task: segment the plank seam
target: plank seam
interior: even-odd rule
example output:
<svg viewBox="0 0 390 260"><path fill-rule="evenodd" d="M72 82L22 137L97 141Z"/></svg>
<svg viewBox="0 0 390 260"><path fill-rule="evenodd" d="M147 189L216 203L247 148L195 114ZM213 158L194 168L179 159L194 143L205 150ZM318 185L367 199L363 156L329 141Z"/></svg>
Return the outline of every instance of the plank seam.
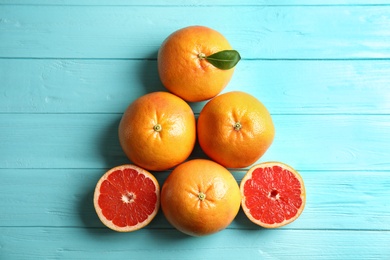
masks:
<svg viewBox="0 0 390 260"><path fill-rule="evenodd" d="M1 4L0 2L0 6L26 6L26 7L30 6L57 7L128 7L161 8L184 7L220 7L224 8L237 7L284 7L288 8L295 7L318 7L322 8L329 7L385 7L390 6L390 4L295 4L297 5L291 4L229 4L217 4L213 5L207 4L163 4L153 4L149 5L131 4L24 4L20 3L20 4L7 3Z"/></svg>
<svg viewBox="0 0 390 260"><path fill-rule="evenodd" d="M7 57L3 56L5 57L0 57L0 60L56 60L81 61L85 60L86 61L157 61L157 58L88 58L66 57ZM248 58L242 57L241 60L244 61L390 61L390 57L382 58L369 58L371 57L363 58Z"/></svg>
<svg viewBox="0 0 390 260"><path fill-rule="evenodd" d="M289 231L311 231L334 232L341 232L339 231L346 232L390 232L390 229L340 229L336 228L332 229L322 228L314 229L316 228L287 228L283 227L285 228L281 228L278 230ZM61 229L80 229L103 230L107 230L107 228L105 227L97 227L75 226L40 226L36 225L38 226L0 226L0 228L14 229L19 228L17 229L24 228L40 228ZM225 229L232 230L253 230L251 231L258 229L259 233L264 228L254 226L254 228L231 228L229 227ZM163 228L159 228L147 227L144 229L153 230L172 230L176 231L176 229L172 227Z"/></svg>
<svg viewBox="0 0 390 260"><path fill-rule="evenodd" d="M122 112L67 112L7 112L3 111L2 113L0 110L0 115L121 115L124 113ZM272 116L310 116L308 117L317 116L371 116L380 116L378 117L386 116L390 116L390 113L271 113ZM195 117L199 117L199 112L195 112Z"/></svg>
<svg viewBox="0 0 390 260"><path fill-rule="evenodd" d="M382 173L390 173L390 169L357 169L359 170L353 169L331 169L327 170L321 169L302 169L296 168L297 171L302 172L316 172L321 173L332 172L355 173L363 172ZM105 171L110 169L113 167L107 167L97 168L93 167L87 168L55 168L51 167L45 168L40 167L32 168L33 167L25 168L17 168L19 167L12 168L0 167L0 171L3 170L21 170L25 171L34 170L42 170L46 171L55 170L70 170L74 171L78 170ZM250 169L248 168L226 168L230 171L234 173L245 173ZM169 170L161 171L161 173L166 172L170 172L174 169L167 169Z"/></svg>

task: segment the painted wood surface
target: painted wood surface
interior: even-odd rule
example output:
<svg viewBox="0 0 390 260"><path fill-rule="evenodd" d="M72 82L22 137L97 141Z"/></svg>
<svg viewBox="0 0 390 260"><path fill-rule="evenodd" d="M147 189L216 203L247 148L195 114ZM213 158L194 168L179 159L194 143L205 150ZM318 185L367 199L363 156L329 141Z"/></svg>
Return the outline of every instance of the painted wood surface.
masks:
<svg viewBox="0 0 390 260"><path fill-rule="evenodd" d="M142 4L123 0L63 0L0 0L0 259L293 259L390 259L390 2L382 0L308 1L259 1L145 0ZM188 237L175 230L160 212L148 227L134 233L120 234L105 228L98 219L92 204L92 194L96 182L107 169L128 162L119 145L117 127L123 111L136 98L146 93L164 89L157 75L156 54L161 42L174 30L193 24L207 25L221 31L242 56L231 82L224 91L241 90L253 94L267 106L275 123L276 135L273 145L259 161L276 160L290 164L301 173L307 188L307 206L299 219L288 226L274 230L262 229L251 223L241 211L228 228L214 235L200 238ZM247 169L230 169L239 183ZM161 185L171 171L155 173ZM190 158L206 157L197 145ZM205 102L190 104L197 116Z"/></svg>
<svg viewBox="0 0 390 260"><path fill-rule="evenodd" d="M152 59L164 38L178 28L195 24L204 24L223 32L234 48L238 49L244 59L345 59L390 58L390 46L388 29L390 6L290 6L286 7L276 6L193 6L130 6L116 5L85 7L76 6L26 5L3 5L0 12L2 30L6 37L0 43L0 57L41 58L79 58L132 59Z"/></svg>

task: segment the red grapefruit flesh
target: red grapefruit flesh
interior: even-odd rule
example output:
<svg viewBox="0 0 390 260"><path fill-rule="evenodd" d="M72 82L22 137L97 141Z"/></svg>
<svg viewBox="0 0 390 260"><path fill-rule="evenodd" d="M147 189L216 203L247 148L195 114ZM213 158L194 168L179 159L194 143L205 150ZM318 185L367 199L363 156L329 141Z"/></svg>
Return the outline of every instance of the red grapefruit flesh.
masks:
<svg viewBox="0 0 390 260"><path fill-rule="evenodd" d="M266 228L277 228L289 224L298 218L304 209L306 198L306 194L303 180L299 173L289 166L280 162L265 162L251 167L242 180L240 186L242 197L241 205L244 212L253 223Z"/></svg>
<svg viewBox="0 0 390 260"><path fill-rule="evenodd" d="M160 203L160 188L158 182L152 174L145 170L137 166L128 164L112 168L101 177L96 186L94 194L94 206L98 216L104 225L113 230L120 232L131 232L142 228L149 224L158 212Z"/></svg>

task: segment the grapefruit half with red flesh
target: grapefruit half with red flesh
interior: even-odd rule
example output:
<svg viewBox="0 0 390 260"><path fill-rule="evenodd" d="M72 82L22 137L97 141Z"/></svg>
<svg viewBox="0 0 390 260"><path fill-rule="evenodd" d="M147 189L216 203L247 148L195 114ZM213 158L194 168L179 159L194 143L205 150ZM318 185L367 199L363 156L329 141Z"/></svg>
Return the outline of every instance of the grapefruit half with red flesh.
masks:
<svg viewBox="0 0 390 260"><path fill-rule="evenodd" d="M242 180L240 186L242 197L241 205L243 210L246 215L253 223L266 228L277 228L289 224L298 218L302 212L304 208L306 200L306 194L303 180L299 173L291 167L281 162L264 162L251 167Z"/></svg>
<svg viewBox="0 0 390 260"><path fill-rule="evenodd" d="M129 164L112 168L101 177L96 186L94 194L94 206L98 216L104 225L113 230L120 232L131 232L142 228L149 224L158 212L160 203L160 188L158 182L152 174L145 170L134 165Z"/></svg>

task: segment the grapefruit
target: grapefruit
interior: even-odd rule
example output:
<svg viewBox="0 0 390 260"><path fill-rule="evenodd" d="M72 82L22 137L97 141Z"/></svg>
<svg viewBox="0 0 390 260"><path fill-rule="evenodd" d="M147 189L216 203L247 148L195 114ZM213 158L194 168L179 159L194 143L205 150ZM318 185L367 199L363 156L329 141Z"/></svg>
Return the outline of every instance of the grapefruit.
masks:
<svg viewBox="0 0 390 260"><path fill-rule="evenodd" d="M168 177L162 186L161 197L161 206L164 214L168 221L178 230L186 234L194 236L202 236L215 233L227 227L233 220L239 211L241 199L239 187L237 182L231 173L224 167L212 161L203 159L195 159L183 163L176 167Z"/></svg>
<svg viewBox="0 0 390 260"><path fill-rule="evenodd" d="M158 212L160 204L160 190L158 182L152 174L145 170L134 165L123 165L112 168L103 175L98 182L95 189L93 202L97 215L104 225L113 230L120 232L131 232L142 228L149 224Z"/></svg>
<svg viewBox="0 0 390 260"><path fill-rule="evenodd" d="M277 228L289 224L298 218L302 212L305 206L306 196L305 188L303 180L299 173L291 167L281 162L265 162L251 167L242 180L240 185L240 189L242 196L242 208L247 217L254 223L265 228Z"/></svg>
<svg viewBox="0 0 390 260"><path fill-rule="evenodd" d="M197 130L198 138L200 146L207 156L222 165L229 168L242 168L253 164L264 154L273 142L275 131L272 119L270 114L264 105L257 99L248 93L237 91L233 91L219 95L208 102L201 111L198 119Z"/></svg>
<svg viewBox="0 0 390 260"><path fill-rule="evenodd" d="M203 26L190 26L178 30L174 32L165 39L159 49L157 58L158 68L158 72L163 85L171 92L187 101L192 102L204 101L213 97L220 93L226 86L230 80L234 71L234 67L240 59L240 55L237 51L233 50L226 38L216 30Z"/></svg>
<svg viewBox="0 0 390 260"><path fill-rule="evenodd" d="M182 99L168 92L154 92L145 95L139 98L129 105L123 115L119 125L119 139L122 149L130 160L135 164L145 169L155 171L160 171L168 169L177 165L187 159L194 147L196 138L196 133L195 116L190 106Z"/></svg>

